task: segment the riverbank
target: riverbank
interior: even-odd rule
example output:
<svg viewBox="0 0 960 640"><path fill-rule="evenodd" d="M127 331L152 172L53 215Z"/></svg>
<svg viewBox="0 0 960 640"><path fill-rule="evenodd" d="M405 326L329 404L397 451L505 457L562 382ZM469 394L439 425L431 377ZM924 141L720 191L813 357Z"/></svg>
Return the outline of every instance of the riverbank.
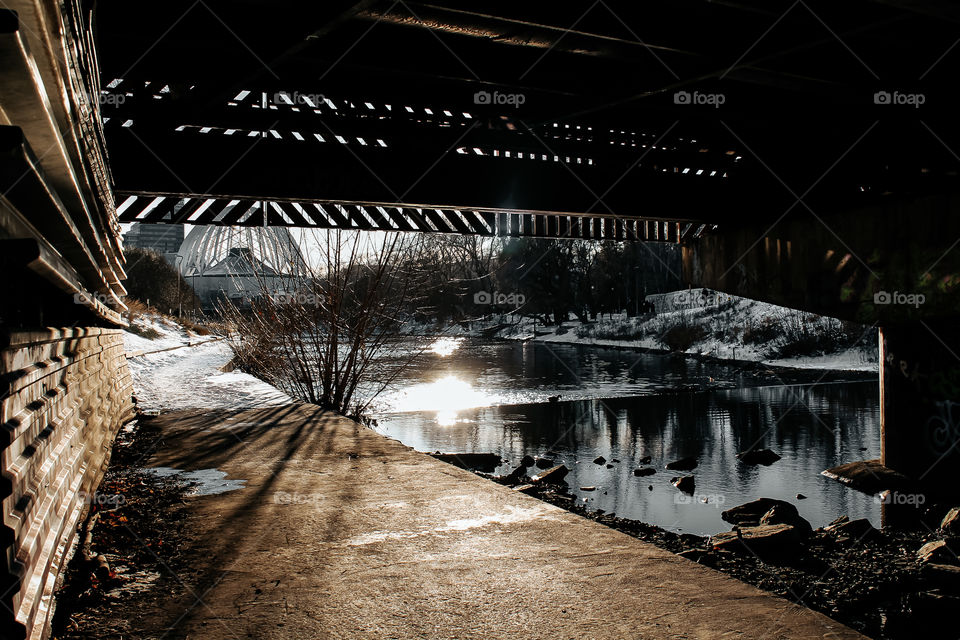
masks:
<svg viewBox="0 0 960 640"><path fill-rule="evenodd" d="M93 547L111 566L96 583L76 586L81 597L59 599L56 638L258 638L471 638L644 637L652 640L728 636L798 638L825 636L853 640L862 636L825 616L766 593L642 541L423 455L349 420L306 404L263 409L174 411L142 420L129 447L138 464L121 455L108 475L110 490L127 498L94 529ZM212 496L185 489L178 498L153 500L149 491L127 494L124 479L138 486L155 466L187 470L218 469L236 485ZM82 565L70 576L84 579Z"/></svg>
<svg viewBox="0 0 960 640"><path fill-rule="evenodd" d="M476 472L483 477L622 532L791 601L826 614L876 640L913 640L919 628L925 628L928 637L940 637L951 629L960 598L960 561L950 547L960 551L958 541L938 529L950 505L929 505L910 529L874 528L862 521L852 522L841 515L832 526L816 529L795 544L788 543L776 554L764 553L759 543L732 550L713 548L714 537L675 533L650 524L591 509L577 500L564 483L531 482L525 477L508 477ZM928 544L936 545L945 539L948 547L922 562L918 551Z"/></svg>
<svg viewBox="0 0 960 640"><path fill-rule="evenodd" d="M439 329L435 326L419 325L408 329L413 333L431 333L562 344L589 345L659 353L678 353L719 362L747 362L782 368L876 372L878 365L877 329L705 289L693 289L646 296L654 311L631 317L624 313L603 314L586 323L570 317L560 325L549 325L518 312L487 315L479 319Z"/></svg>
<svg viewBox="0 0 960 640"><path fill-rule="evenodd" d="M621 539L607 539L593 527L573 534L592 519L671 552L702 549L703 538L668 531L568 504L558 492L555 504L572 513L559 528L553 523L557 516L529 504L531 499L508 489L488 505L483 486L471 487L443 472L438 476L417 461L423 457L352 422L328 417L297 418L301 411L256 377L223 380L229 352L220 342L139 357L131 360L139 395L156 418L141 419L141 425L117 442L118 452L101 490L106 497L123 496L123 503L104 510L91 538L92 549L107 561L107 571L77 564L63 593L57 637L158 637L172 627L171 638L201 631L205 637L232 637L233 629L279 638L324 614L308 609L309 615L289 614L288 599L295 602L298 587L271 585L277 560L248 536L285 540L278 548L282 564L288 560L303 530L319 525L324 533L308 542L341 563L345 546L373 546L381 565L346 564L374 585L349 583L350 591L397 590L395 571L381 577L382 562L402 568L410 559L392 548L408 539L419 554L418 538L442 535L441 548L470 548L470 587L484 593L507 590L508 600L478 603L474 616L492 621L520 612L546 634L539 636L527 627L505 636L497 626L469 629L461 637L547 637L551 634L617 636L640 633L658 639L661 623L643 626L644 620L625 621L620 635L608 620L595 620L592 611L611 606L610 592L617 608L655 605L659 617L665 610L672 631L707 632L697 627L700 616L722 606L732 618L727 629L749 635L780 623L754 610L754 596L729 598L730 582L705 590L712 578L692 577L700 607L690 611L691 595L671 590L677 568L670 554L654 557L642 546L623 556ZM483 578L483 545L527 559L516 570L548 581L561 593L577 593L579 608L557 602L570 611L560 626L546 618L542 600L526 602L521 579L515 587ZM227 478L233 490L213 496L199 495L186 478L151 472L158 465L193 471L211 470ZM583 571L554 546L530 548L533 535L537 544L560 539L572 549L592 548L600 557L615 556ZM437 597L470 598L461 589L464 566L449 583L430 585ZM242 577L232 573L235 560L249 567L251 554L260 594L246 592ZM730 575L757 573L771 580L771 574L725 555ZM463 566L464 559L453 553L431 569L435 573ZM379 613L359 617L367 630L385 628ZM382 520L384 504L406 503L399 515ZM400 628L399 637L432 637L422 628ZM192 339L172 327L163 344ZM452 510L448 492L471 498ZM798 631L793 622L780 632L792 638ZM232 611L228 604L238 599L248 604ZM297 560L296 567L310 567L310 557ZM364 451L372 443L388 454ZM792 621L805 609L797 608L785 618ZM322 576L333 567L312 566ZM243 409L273 402L273 408ZM354 600L339 603L354 612ZM406 599L403 611L419 606ZM209 631L225 624L231 632ZM428 601L427 616L438 616ZM289 527L275 526L293 516ZM298 607L313 606L314 602L298 601ZM275 527L256 522L258 516ZM623 574L628 565L636 575ZM502 576L500 569L486 575Z"/></svg>
<svg viewBox="0 0 960 640"><path fill-rule="evenodd" d="M75 555L58 595L54 638L265 638L360 637L433 638L678 637L748 636L861 638L858 634L820 614L769 595L644 542L505 487L492 488L487 481L416 452L357 423L310 405L282 403L262 408L260 394L227 394L219 373L227 354L216 355L216 343L141 356L138 385L151 378L165 382L136 390L155 407L119 436L107 476L91 500L92 514L81 534L86 553ZM189 400L221 406L177 409ZM255 387L264 383L254 380L238 381Z"/></svg>

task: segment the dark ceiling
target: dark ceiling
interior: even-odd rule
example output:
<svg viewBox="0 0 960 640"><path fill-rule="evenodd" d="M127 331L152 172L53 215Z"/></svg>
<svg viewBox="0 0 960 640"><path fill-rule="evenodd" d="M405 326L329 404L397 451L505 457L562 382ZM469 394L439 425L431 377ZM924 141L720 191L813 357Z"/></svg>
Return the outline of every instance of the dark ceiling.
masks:
<svg viewBox="0 0 960 640"><path fill-rule="evenodd" d="M960 135L955 119L960 56L960 4L934 1L630 0L558 1L310 2L284 0L129 2L98 0L95 13L103 93L101 101L115 185L118 193L174 193L250 198L421 204L476 208L609 214L736 224L774 219L790 207L841 210L886 199L956 189Z"/></svg>

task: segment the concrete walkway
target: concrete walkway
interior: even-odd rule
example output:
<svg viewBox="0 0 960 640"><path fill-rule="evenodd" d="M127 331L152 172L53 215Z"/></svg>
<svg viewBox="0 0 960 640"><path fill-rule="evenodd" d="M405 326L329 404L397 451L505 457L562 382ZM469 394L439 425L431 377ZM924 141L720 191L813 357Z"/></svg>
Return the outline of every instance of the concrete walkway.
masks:
<svg viewBox="0 0 960 640"><path fill-rule="evenodd" d="M835 621L628 536L416 452L359 425L305 405L241 411L183 411L159 416L164 441L149 463L191 470L215 467L247 483L244 489L190 499L197 515L184 525L197 539L209 590L198 590L189 602L170 603L144 617L166 619L175 638L524 638L759 638L863 638Z"/></svg>

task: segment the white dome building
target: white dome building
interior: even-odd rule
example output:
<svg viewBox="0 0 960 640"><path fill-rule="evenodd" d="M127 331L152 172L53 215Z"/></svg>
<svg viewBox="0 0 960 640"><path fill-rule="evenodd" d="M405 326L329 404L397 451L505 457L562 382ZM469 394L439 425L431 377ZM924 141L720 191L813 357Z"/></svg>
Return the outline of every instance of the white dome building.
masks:
<svg viewBox="0 0 960 640"><path fill-rule="evenodd" d="M177 267L182 276L190 283L206 308L214 307L218 299L229 299L240 304L265 293L277 293L295 290L296 281L304 277L307 271L303 256L292 235L285 227L235 227L199 226L193 228L182 243L177 258Z"/></svg>

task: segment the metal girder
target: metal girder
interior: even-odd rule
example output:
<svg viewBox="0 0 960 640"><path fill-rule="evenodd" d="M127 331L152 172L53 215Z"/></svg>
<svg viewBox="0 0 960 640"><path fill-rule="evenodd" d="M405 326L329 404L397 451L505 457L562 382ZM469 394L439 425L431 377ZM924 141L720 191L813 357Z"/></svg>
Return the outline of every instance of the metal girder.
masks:
<svg viewBox="0 0 960 640"><path fill-rule="evenodd" d="M119 209L121 222L231 226L274 226L331 229L416 232L487 236L628 241L654 241L679 242L679 222L609 216L556 214L412 207L369 203L256 200L221 197L198 197L180 194L141 194L121 193ZM685 222L687 228L704 226Z"/></svg>

